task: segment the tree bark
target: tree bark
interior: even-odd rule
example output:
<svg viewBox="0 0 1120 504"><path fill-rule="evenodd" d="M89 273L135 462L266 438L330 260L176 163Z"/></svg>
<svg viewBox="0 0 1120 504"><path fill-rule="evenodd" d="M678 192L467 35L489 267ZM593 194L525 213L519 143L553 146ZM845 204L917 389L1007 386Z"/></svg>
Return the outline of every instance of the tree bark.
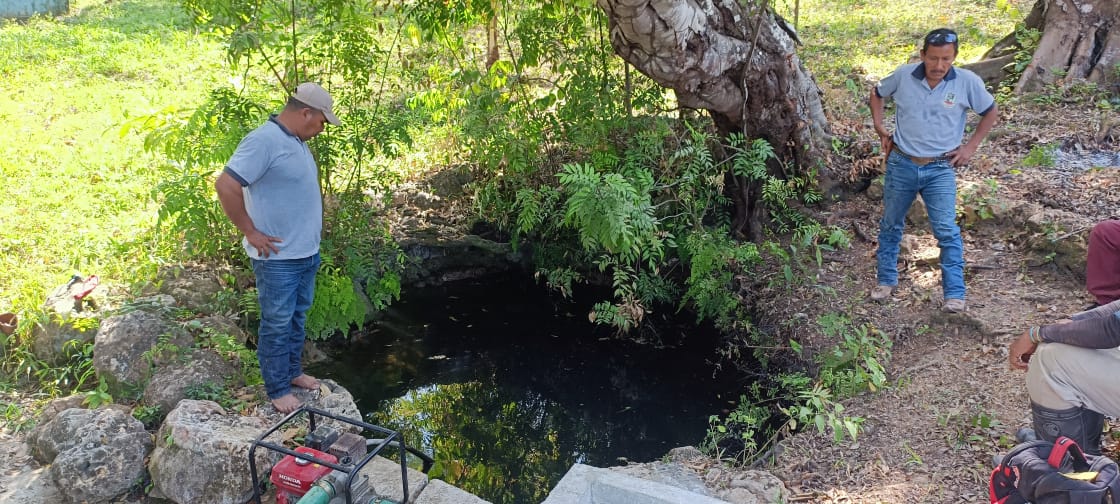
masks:
<svg viewBox="0 0 1120 504"><path fill-rule="evenodd" d="M1016 86L1017 92L1038 90L1062 78L1083 79L1088 81L1102 83L1111 78L1115 78L1115 65L1120 62L1120 6L1116 0L1038 0L1045 10L1045 18L1042 37L1031 61L1028 65Z"/></svg>
<svg viewBox="0 0 1120 504"><path fill-rule="evenodd" d="M819 88L796 54L792 38L766 8L752 0L743 4L736 0L596 0L608 17L612 47L619 56L659 84L675 91L681 106L709 111L721 134L740 131L748 138L763 138L770 142L785 164L800 172L818 167L822 189L830 190L836 180L826 162L830 137ZM751 238L758 236L761 226L757 205L758 191L745 180L729 177L736 208L733 230ZM781 163L775 163L771 170L779 174Z"/></svg>
<svg viewBox="0 0 1120 504"><path fill-rule="evenodd" d="M1036 91L1058 82L1087 81L1106 86L1120 81L1118 65L1120 65L1120 3L1116 0L1038 0L1024 23L1026 27L1042 30L1042 38L1014 88L1017 93ZM964 66L976 71L989 82L1007 77L1006 72L992 70L996 58L1005 58L1021 48L1012 33L996 44L980 62Z"/></svg>
<svg viewBox="0 0 1120 504"><path fill-rule="evenodd" d="M488 71L500 57L498 42L498 24L497 26L499 4L497 0L491 0L491 10L487 24L487 55L485 67Z"/></svg>

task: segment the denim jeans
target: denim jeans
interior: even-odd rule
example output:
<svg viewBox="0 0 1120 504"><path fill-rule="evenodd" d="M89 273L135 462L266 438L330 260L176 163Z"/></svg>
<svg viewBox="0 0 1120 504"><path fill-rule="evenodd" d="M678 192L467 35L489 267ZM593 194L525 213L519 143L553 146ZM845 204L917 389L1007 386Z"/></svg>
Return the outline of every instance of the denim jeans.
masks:
<svg viewBox="0 0 1120 504"><path fill-rule="evenodd" d="M965 299L963 244L959 228L956 222L956 189L955 172L948 160L937 160L925 165L917 165L907 157L894 150L889 154L884 184L884 212L880 222L879 245L877 256L877 284L893 286L898 284L897 262L906 215L916 196L920 194L927 209L930 225L939 245L943 295L945 299Z"/></svg>
<svg viewBox="0 0 1120 504"><path fill-rule="evenodd" d="M263 260L251 259L256 281L261 312L257 343L257 354L268 398L275 399L290 393L290 381L303 373L301 360L305 337L304 325L307 311L312 305L316 274L320 264L319 253L306 258L287 260Z"/></svg>

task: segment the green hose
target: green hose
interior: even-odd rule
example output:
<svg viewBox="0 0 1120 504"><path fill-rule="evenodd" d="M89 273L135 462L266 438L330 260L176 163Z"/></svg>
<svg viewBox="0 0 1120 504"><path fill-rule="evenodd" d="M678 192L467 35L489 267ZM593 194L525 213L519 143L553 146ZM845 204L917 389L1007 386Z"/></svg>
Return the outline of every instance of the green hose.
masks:
<svg viewBox="0 0 1120 504"><path fill-rule="evenodd" d="M307 493L296 502L296 504L328 504L336 493L333 485L325 479L315 484ZM398 504L393 501L380 499L376 497L372 497L368 502L371 504Z"/></svg>
<svg viewBox="0 0 1120 504"><path fill-rule="evenodd" d="M303 497L298 500L296 504L328 504L332 497L328 491L321 486L317 485L311 488Z"/></svg>

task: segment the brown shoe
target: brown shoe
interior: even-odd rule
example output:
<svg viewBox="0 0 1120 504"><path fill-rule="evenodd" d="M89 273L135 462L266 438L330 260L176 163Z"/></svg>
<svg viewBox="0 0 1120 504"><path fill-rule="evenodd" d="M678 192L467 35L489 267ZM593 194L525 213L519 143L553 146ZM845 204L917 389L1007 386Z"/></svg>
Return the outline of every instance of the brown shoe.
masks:
<svg viewBox="0 0 1120 504"><path fill-rule="evenodd" d="M963 313L967 311L967 306L965 300L961 299L945 299L941 308L942 311L948 313Z"/></svg>
<svg viewBox="0 0 1120 504"><path fill-rule="evenodd" d="M888 285L878 285L870 291L870 299L877 302L885 302L893 295L897 287Z"/></svg>

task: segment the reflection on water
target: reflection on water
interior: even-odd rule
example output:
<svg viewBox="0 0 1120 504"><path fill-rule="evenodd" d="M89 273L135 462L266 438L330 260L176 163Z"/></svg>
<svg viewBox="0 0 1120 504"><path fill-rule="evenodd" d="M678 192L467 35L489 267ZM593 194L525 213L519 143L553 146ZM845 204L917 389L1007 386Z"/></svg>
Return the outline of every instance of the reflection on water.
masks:
<svg viewBox="0 0 1120 504"><path fill-rule="evenodd" d="M708 416L728 407L728 398L739 397L734 382L711 376L714 335L687 325L660 324L660 340L673 347L660 349L616 340L607 328L595 327L586 320L587 307L556 303L542 288L513 281L494 280L442 289L406 292L384 320L367 329L361 341L332 351L332 361L311 371L334 379L350 390L370 422L403 432L409 443L432 455L437 461L430 474L498 504L540 502L574 462L600 466L619 465L623 459L640 462L658 459L673 447L700 443L704 435Z"/></svg>

